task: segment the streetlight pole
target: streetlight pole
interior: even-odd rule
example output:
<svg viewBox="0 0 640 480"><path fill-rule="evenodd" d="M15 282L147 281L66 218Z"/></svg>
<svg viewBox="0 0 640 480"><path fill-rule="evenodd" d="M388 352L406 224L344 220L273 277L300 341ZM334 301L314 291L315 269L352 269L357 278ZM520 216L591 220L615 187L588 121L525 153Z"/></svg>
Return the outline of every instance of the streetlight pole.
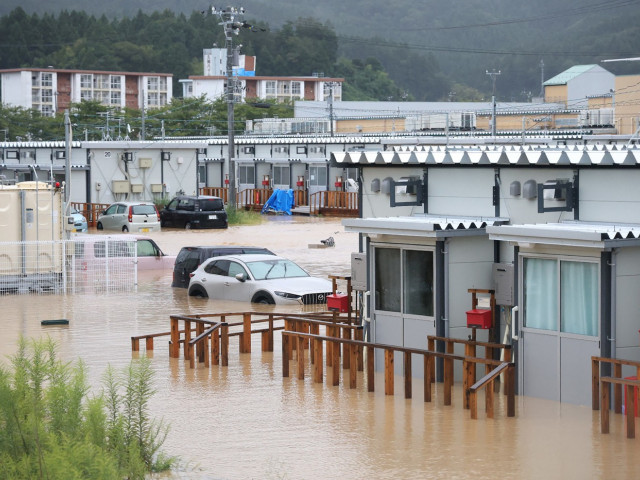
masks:
<svg viewBox="0 0 640 480"><path fill-rule="evenodd" d="M490 73L487 69L485 73L492 78L493 85L492 94L492 120L491 131L492 137L496 137L496 106L495 93L496 77L502 73L499 69L497 72L494 70Z"/></svg>

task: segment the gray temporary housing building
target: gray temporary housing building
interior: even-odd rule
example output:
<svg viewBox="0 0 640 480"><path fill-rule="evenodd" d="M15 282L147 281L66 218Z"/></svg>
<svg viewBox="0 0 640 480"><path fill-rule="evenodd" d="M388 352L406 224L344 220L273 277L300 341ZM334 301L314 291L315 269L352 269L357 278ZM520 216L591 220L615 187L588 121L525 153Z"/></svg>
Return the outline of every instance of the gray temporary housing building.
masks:
<svg viewBox="0 0 640 480"><path fill-rule="evenodd" d="M474 146L447 146L395 147L392 151L333 153L333 164L359 168L360 218L342 220L346 230L361 233L361 249L367 256L368 317L371 340L381 343L421 348L427 348L427 334L467 339L471 332L466 323L466 311L471 309L470 289L494 289L495 267L507 265L513 287L511 297L497 306L492 340L512 343L517 364L517 393L575 404L591 404L591 355L640 360L639 334L640 322L640 177L640 150L634 146L591 145L582 147ZM488 330L477 330L479 340L488 340ZM402 371L402 359L399 355L395 362L397 371ZM414 367L415 376L423 373Z"/></svg>

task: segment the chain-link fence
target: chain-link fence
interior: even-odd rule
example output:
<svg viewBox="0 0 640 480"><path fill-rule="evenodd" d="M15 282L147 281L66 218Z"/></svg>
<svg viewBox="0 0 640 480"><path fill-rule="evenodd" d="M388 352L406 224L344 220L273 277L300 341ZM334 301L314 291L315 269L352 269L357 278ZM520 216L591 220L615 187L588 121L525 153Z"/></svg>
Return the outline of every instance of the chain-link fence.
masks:
<svg viewBox="0 0 640 480"><path fill-rule="evenodd" d="M0 242L0 293L60 293L124 291L134 288L137 284L137 255L136 240L93 235L64 241Z"/></svg>

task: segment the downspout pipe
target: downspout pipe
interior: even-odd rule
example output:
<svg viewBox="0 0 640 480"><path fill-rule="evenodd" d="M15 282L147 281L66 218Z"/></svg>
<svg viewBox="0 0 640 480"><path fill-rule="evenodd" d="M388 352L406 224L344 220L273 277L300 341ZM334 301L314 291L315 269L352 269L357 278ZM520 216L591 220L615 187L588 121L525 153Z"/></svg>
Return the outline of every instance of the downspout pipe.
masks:
<svg viewBox="0 0 640 480"><path fill-rule="evenodd" d="M443 278L444 284L444 300L443 311L444 319L443 317L444 329L444 337L450 337L449 306L449 293L450 295L449 286L449 239L445 239L444 244L444 274Z"/></svg>
<svg viewBox="0 0 640 480"><path fill-rule="evenodd" d="M617 293L617 249L613 249L611 253L610 272L610 310L611 314L610 323L610 346L611 350L610 354L610 358L617 358L617 339L616 341L617 333L617 301L616 303Z"/></svg>
<svg viewBox="0 0 640 480"><path fill-rule="evenodd" d="M436 242L435 255L435 270L436 274L435 285L435 324L436 336L446 337L445 326L445 291L446 287L445 278L445 242L441 240ZM441 383L444 379L444 365L441 358L436 358L436 380ZM437 352L444 353L445 349L444 342L438 341L435 346Z"/></svg>

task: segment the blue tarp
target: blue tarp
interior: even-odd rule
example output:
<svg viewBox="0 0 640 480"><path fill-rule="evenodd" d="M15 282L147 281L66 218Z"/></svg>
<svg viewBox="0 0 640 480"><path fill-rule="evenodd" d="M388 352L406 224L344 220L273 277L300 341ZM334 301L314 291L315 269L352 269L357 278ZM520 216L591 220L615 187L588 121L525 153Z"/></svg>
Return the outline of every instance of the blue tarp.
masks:
<svg viewBox="0 0 640 480"><path fill-rule="evenodd" d="M294 205L294 199L293 190L291 189L286 190L276 189L264 205L261 211L262 214L269 212L284 213L291 215L291 209Z"/></svg>

